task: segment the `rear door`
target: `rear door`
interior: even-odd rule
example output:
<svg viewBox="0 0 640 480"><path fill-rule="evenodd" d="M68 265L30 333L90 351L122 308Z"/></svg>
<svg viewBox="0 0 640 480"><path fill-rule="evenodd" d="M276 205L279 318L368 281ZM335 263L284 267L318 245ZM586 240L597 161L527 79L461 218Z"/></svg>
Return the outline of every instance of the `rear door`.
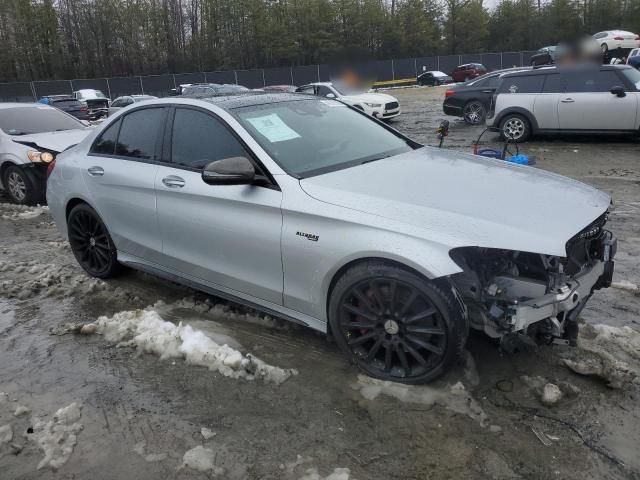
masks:
<svg viewBox="0 0 640 480"><path fill-rule="evenodd" d="M561 95L564 91L566 82L564 76L559 73L553 73L544 76L544 82L542 86L542 92L535 96L534 113L539 129L555 130L559 129L558 105Z"/></svg>
<svg viewBox="0 0 640 480"><path fill-rule="evenodd" d="M558 107L559 125L561 129L574 130L596 130L600 131L609 130L633 130L635 126L637 103L636 96L628 93L621 97L611 93L612 87L619 86L624 87L625 83L618 75L616 70L582 70L565 73L567 84L565 93L561 95Z"/></svg>
<svg viewBox="0 0 640 480"><path fill-rule="evenodd" d="M118 250L156 263L161 257L162 243L156 216L155 179L160 157L163 134L168 109L163 107L143 107L126 114L108 127L96 140L92 146L83 166L83 176L88 189L92 194L94 206L107 226Z"/></svg>
<svg viewBox="0 0 640 480"><path fill-rule="evenodd" d="M253 161L257 169L261 168L243 143L222 120L206 110L182 106L175 108L168 137L170 164L160 166L156 179L157 207L163 246L163 264L189 277L195 277L228 289L233 293L241 293L282 305L283 277L280 243L282 225L281 192L275 185L209 185L202 180L202 170L208 163L219 159L243 156Z"/></svg>

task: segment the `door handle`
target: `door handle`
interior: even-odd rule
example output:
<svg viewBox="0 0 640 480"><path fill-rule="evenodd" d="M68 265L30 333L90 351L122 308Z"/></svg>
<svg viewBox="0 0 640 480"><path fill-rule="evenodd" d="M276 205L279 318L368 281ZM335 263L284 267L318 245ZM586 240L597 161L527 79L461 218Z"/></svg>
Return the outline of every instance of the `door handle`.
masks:
<svg viewBox="0 0 640 480"><path fill-rule="evenodd" d="M572 103L575 101L571 98L566 98L561 100L562 103Z"/></svg>
<svg viewBox="0 0 640 480"><path fill-rule="evenodd" d="M101 167L97 166L93 166L93 167L88 168L88 172L90 176L103 176L104 174L104 169Z"/></svg>
<svg viewBox="0 0 640 480"><path fill-rule="evenodd" d="M171 188L180 188L184 187L185 183L184 179L178 176L172 175L170 175L162 179L162 182L166 187Z"/></svg>

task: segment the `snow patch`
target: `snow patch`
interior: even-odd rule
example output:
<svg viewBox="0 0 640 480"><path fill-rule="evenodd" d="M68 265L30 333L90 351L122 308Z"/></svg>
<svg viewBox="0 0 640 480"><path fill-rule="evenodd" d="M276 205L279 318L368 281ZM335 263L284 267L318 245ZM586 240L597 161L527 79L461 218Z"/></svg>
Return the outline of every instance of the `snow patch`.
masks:
<svg viewBox="0 0 640 480"><path fill-rule="evenodd" d="M466 390L463 384L459 381L447 390L426 386L416 386L400 384L388 381L382 381L358 374L358 382L354 387L359 390L362 396L368 400L374 400L380 395L387 395L403 402L427 405L439 405L447 409L467 416L476 421L483 427L488 427L488 417L477 402Z"/></svg>
<svg viewBox="0 0 640 480"><path fill-rule="evenodd" d="M14 416L18 417L19 416L30 413L31 411L28 407L18 404L14 412Z"/></svg>
<svg viewBox="0 0 640 480"><path fill-rule="evenodd" d="M335 468L334 471L325 477L321 476L316 468L312 468L307 470L304 476L298 480L356 480L351 475L350 469L346 468Z"/></svg>
<svg viewBox="0 0 640 480"><path fill-rule="evenodd" d="M201 446L198 446L184 453L182 467L190 468L202 472L211 472L215 475L224 473L224 469L220 468L215 465L216 455L212 449Z"/></svg>
<svg viewBox="0 0 640 480"><path fill-rule="evenodd" d="M169 358L184 358L187 363L206 367L228 377L252 380L258 378L278 385L299 372L293 369L283 369L269 365L249 353L245 355L226 344L220 345L202 331L180 323L178 325L165 321L152 306L142 310L117 312L113 317L102 316L95 322L82 325L79 330L83 334L101 333L107 341L124 345L136 346L140 351L157 355L162 360Z"/></svg>
<svg viewBox="0 0 640 480"><path fill-rule="evenodd" d="M81 416L81 407L74 402L67 406L58 410L54 415L53 419L45 423L36 420L34 427L34 438L43 451L45 455L37 467L39 469L49 466L55 469L59 468L66 463L77 443L77 436L83 428L82 424L77 422Z"/></svg>
<svg viewBox="0 0 640 480"><path fill-rule="evenodd" d="M0 450L5 445L9 443L13 438L13 433L12 428L10 424L0 426Z"/></svg>
<svg viewBox="0 0 640 480"><path fill-rule="evenodd" d="M640 332L627 326L617 327L601 324L595 325L585 325L580 331L580 335L578 339L579 355L575 358L562 359L561 363L576 373L582 375L599 377L606 381L611 388L624 388L629 385L639 382L640 372Z"/></svg>
<svg viewBox="0 0 640 480"><path fill-rule="evenodd" d="M211 429L204 427L201 428L201 433L202 437L206 440L208 440L216 435L216 432L213 432Z"/></svg>
<svg viewBox="0 0 640 480"><path fill-rule="evenodd" d="M626 280L622 280L620 281L611 283L611 287L617 289L633 291L633 292L640 291L640 287L637 285L633 283Z"/></svg>
<svg viewBox="0 0 640 480"><path fill-rule="evenodd" d="M35 218L45 213L48 213L49 209L47 206L34 206L36 207L5 203L0 203L0 218L8 220L22 220Z"/></svg>
<svg viewBox="0 0 640 480"><path fill-rule="evenodd" d="M0 281L0 294L8 298L16 298L20 300L29 299L39 295L69 297L90 294L111 289L107 283L101 280L89 277L79 267L66 265L45 264L34 261L23 262L5 261L0 261L0 273L11 273L14 278ZM117 295L122 293L114 289L113 294Z"/></svg>
<svg viewBox="0 0 640 480"><path fill-rule="evenodd" d="M148 454L145 452L146 448L146 441L141 441L134 445L133 451L142 457L143 457L145 461L151 463L165 460L167 457L167 453L162 453Z"/></svg>

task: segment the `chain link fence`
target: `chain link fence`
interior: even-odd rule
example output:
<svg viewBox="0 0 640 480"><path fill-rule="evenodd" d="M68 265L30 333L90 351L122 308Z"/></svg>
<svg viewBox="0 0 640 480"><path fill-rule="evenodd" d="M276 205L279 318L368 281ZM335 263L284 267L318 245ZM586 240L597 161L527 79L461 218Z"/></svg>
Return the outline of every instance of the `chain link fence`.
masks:
<svg viewBox="0 0 640 480"><path fill-rule="evenodd" d="M182 84L203 82L239 84L251 88L259 88L269 85L300 85L320 81L328 81L344 69L346 65L323 65L315 65L259 69L173 74L86 79L22 82L0 84L0 101L9 102L33 102L45 95L68 94L81 89L99 89L112 99L122 95L145 94L161 97L169 96L172 89ZM366 78L381 82L414 78L422 71L439 70L449 74L456 66L467 63L482 63L490 70L528 65L530 56L536 51L436 56L373 61L349 64L349 68Z"/></svg>

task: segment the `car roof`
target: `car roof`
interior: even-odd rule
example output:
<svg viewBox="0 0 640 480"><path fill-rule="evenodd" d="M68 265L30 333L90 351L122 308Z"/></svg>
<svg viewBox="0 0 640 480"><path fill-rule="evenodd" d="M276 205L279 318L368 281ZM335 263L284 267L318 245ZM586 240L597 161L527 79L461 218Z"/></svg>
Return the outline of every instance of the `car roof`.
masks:
<svg viewBox="0 0 640 480"><path fill-rule="evenodd" d="M4 109L8 109L21 107L28 108L54 108L44 104L40 103L24 102L9 102L5 103L3 101L0 105L0 110Z"/></svg>
<svg viewBox="0 0 640 480"><path fill-rule="evenodd" d="M300 87L299 88L310 86L332 86L332 82L315 82L311 83L303 85Z"/></svg>
<svg viewBox="0 0 640 480"><path fill-rule="evenodd" d="M515 72L504 75L504 77L513 78L511 77L534 75L542 75L552 73L559 71L576 71L582 69L596 69L603 71L608 70L627 69L634 68L630 66L622 64L614 65L605 64L605 65L588 65L574 65L563 67L559 67L555 65L547 65L539 67L535 67L529 70Z"/></svg>
<svg viewBox="0 0 640 480"><path fill-rule="evenodd" d="M286 93L256 92L242 94L232 94L199 98L184 97L178 96L151 100L146 104L165 104L202 105L203 103L216 106L228 111L238 108L280 103L298 101L324 101L328 100L304 94Z"/></svg>

